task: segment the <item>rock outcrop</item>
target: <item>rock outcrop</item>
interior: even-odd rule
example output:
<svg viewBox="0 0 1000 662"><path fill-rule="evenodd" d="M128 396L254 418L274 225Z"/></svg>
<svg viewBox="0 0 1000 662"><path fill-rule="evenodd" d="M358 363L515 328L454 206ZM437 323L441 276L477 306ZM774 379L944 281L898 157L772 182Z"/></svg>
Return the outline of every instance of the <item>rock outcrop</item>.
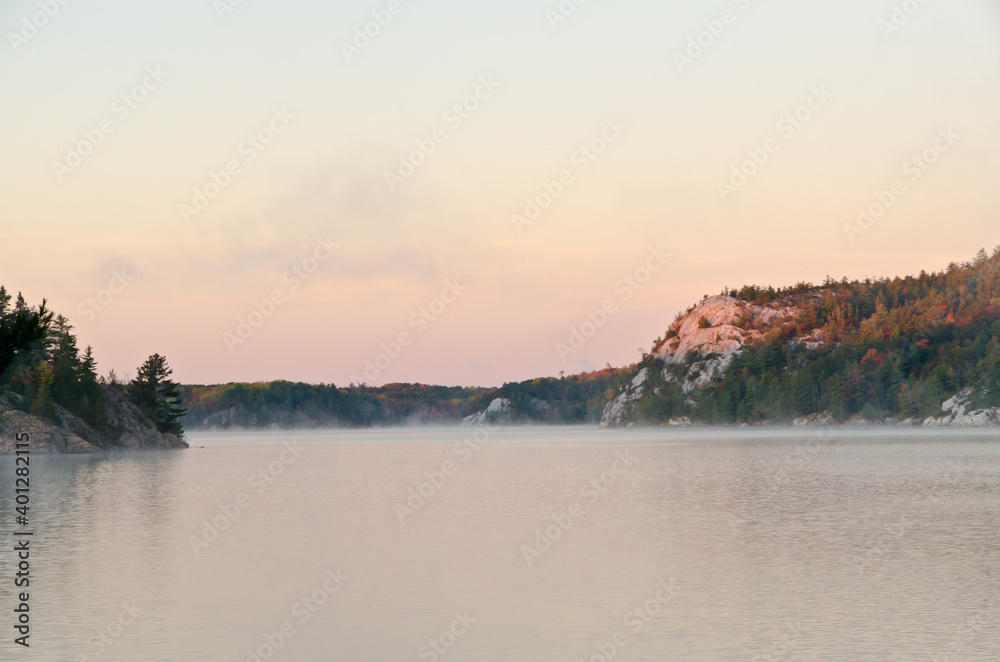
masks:
<svg viewBox="0 0 1000 662"><path fill-rule="evenodd" d="M465 417L462 422L462 426L478 426L490 424L503 424L511 422L511 414L510 401L504 398L495 398L487 408L481 412Z"/></svg>
<svg viewBox="0 0 1000 662"><path fill-rule="evenodd" d="M647 368L643 368L630 383L626 386L625 390L605 406L600 424L600 428L619 427L627 424L636 405L642 397L642 387L647 379L649 373Z"/></svg>
<svg viewBox="0 0 1000 662"><path fill-rule="evenodd" d="M800 313L799 308L788 306L759 306L740 301L730 296L717 296L702 301L680 317L671 325L666 339L653 349L653 354L671 364L684 363L691 352L700 357L716 354L727 363L749 342L763 338L766 332L775 325L793 321Z"/></svg>
<svg viewBox="0 0 1000 662"><path fill-rule="evenodd" d="M33 453L79 453L118 450L174 449L187 448L188 444L176 435L161 433L145 418L140 410L113 387L106 385L102 387L107 404L107 431L98 431L63 408L57 408L62 425L54 425L0 402L0 453L13 452L16 443L15 436L26 432L30 437Z"/></svg>
<svg viewBox="0 0 1000 662"><path fill-rule="evenodd" d="M51 424L17 410L8 409L0 405L0 453L13 453L16 445L16 436L23 433L29 435L32 452L42 454L99 452L101 449L69 430Z"/></svg>
<svg viewBox="0 0 1000 662"><path fill-rule="evenodd" d="M111 447L130 450L141 449L168 449L187 448L188 444L175 435L160 432L152 425L145 421L139 409L114 388L105 386L104 390L108 412L108 425Z"/></svg>
<svg viewBox="0 0 1000 662"><path fill-rule="evenodd" d="M828 411L824 411L794 419L793 424L794 427L823 427L832 425L836 425L836 421L832 413Z"/></svg>
<svg viewBox="0 0 1000 662"><path fill-rule="evenodd" d="M744 302L728 296L719 296L706 299L679 316L669 329L665 339L653 347L652 355L668 364L662 375L667 383L677 380L674 366L681 365L689 366L681 378L681 389L687 396L722 379L727 369L746 344L763 338L767 332L779 325L794 322L801 312L798 307L777 305L760 306ZM617 427L631 424L631 414L645 393L643 386L649 377L648 368L643 368L618 396L606 405L600 427ZM813 348L823 342L817 337L810 337L804 341ZM670 424L677 426L691 425L688 419L675 419Z"/></svg>
<svg viewBox="0 0 1000 662"><path fill-rule="evenodd" d="M965 389L942 404L942 410L945 414L939 417L929 417L923 421L923 426L928 427L988 427L1000 425L1000 408L989 408L970 411L968 401L972 393L971 389Z"/></svg>
<svg viewBox="0 0 1000 662"><path fill-rule="evenodd" d="M691 364L683 379L682 387L686 396L719 380L746 344L763 338L768 331L783 324L794 322L801 312L798 307L776 305L760 306L744 302L728 296L718 296L704 300L679 317L671 326L665 339L653 348L653 355L665 361L668 365ZM811 337L805 340L809 348L822 344L821 338ZM672 380L669 370L664 374L668 381Z"/></svg>

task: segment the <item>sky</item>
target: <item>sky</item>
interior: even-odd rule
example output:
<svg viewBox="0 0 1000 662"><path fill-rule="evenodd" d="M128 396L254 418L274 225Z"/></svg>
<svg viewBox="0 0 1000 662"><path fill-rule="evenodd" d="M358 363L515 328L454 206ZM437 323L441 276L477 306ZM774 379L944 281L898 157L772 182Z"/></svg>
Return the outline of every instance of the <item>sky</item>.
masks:
<svg viewBox="0 0 1000 662"><path fill-rule="evenodd" d="M693 302L732 286L901 275L937 270L999 244L997 180L1000 173L1000 5L986 0L712 1L509 0L489 3L413 0L351 2L7 0L0 9L0 283L69 317L83 345L93 345L100 370L128 375L154 351L166 355L177 381L202 384L283 379L329 384L411 382L479 387L631 363Z"/></svg>

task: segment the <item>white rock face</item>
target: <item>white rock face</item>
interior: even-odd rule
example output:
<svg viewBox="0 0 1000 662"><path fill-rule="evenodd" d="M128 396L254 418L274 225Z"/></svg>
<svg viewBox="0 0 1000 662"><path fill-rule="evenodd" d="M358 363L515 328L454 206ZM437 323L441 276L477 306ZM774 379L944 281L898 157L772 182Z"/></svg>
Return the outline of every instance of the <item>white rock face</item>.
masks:
<svg viewBox="0 0 1000 662"><path fill-rule="evenodd" d="M745 327L758 326L767 327L781 320L796 318L800 313L799 308L776 306L758 306L739 301L733 297L719 296L702 301L669 328L677 334L655 349L653 354L672 364L683 363L689 351L702 356L715 353L730 361L747 342L762 338L764 334L758 330ZM699 328L699 322L703 316L709 322L710 328Z"/></svg>
<svg viewBox="0 0 1000 662"><path fill-rule="evenodd" d="M704 359L693 363L682 379L682 392L687 395L721 380L734 359L747 343L761 339L771 326L796 319L800 313L800 308L775 305L761 306L746 303L729 296L717 296L702 301L671 325L672 337L653 348L653 355L672 365L684 364L689 355ZM642 395L641 385L648 377L644 368L627 389L605 407L601 423L601 427L616 427L626 423ZM822 344L821 339L813 336L808 341L812 347ZM669 382L675 380L668 366L663 377ZM706 319L710 327L701 328L702 317ZM690 421L677 419L679 425L689 425Z"/></svg>
<svg viewBox="0 0 1000 662"><path fill-rule="evenodd" d="M996 408L989 408L961 414L952 422L952 426L961 427L988 427L1000 425L1000 409Z"/></svg>
<svg viewBox="0 0 1000 662"><path fill-rule="evenodd" d="M600 428L617 427L622 425L626 418L630 416L636 404L641 397L641 388L648 377L648 369L643 368L623 392L605 406L600 424Z"/></svg>
<svg viewBox="0 0 1000 662"><path fill-rule="evenodd" d="M510 401L504 398L495 398L484 411L468 416L463 419L462 425L467 426L476 426L488 424L502 424L510 421Z"/></svg>
<svg viewBox="0 0 1000 662"><path fill-rule="evenodd" d="M928 417L922 424L927 427L987 427L1000 425L1000 408L991 408L969 411L967 402L973 391L967 388L962 391L942 404L942 409L946 415L939 417Z"/></svg>
<svg viewBox="0 0 1000 662"><path fill-rule="evenodd" d="M735 352L728 356L710 359L700 364L693 365L685 377L682 389L684 394L689 395L695 391L722 379L726 370L732 362L738 352Z"/></svg>
<svg viewBox="0 0 1000 662"><path fill-rule="evenodd" d="M799 308L780 306L758 306L746 303L729 296L716 296L702 301L673 324L670 329L675 335L654 349L654 354L669 364L683 364L690 353L700 357L717 355L703 363L693 365L685 377L682 386L684 394L688 395L721 379L733 360L748 342L761 339L768 328L772 325L797 318L800 313ZM823 343L818 337L812 337L806 344L812 348ZM710 325L707 329L699 326L703 317Z"/></svg>

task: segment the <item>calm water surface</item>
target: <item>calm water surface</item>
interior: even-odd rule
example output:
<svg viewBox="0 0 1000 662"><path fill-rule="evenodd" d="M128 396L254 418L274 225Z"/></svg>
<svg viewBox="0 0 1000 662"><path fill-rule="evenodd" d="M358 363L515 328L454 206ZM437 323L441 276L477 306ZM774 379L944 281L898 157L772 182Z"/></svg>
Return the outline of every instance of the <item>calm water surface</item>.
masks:
<svg viewBox="0 0 1000 662"><path fill-rule="evenodd" d="M996 434L830 432L707 432L528 428L480 434L481 447L457 446L472 431L459 429L190 435L192 450L83 457L33 457L32 647L27 653L11 644L12 582L3 579L0 659L64 662L246 661L251 660L386 662L398 660L507 661L932 660L1000 660L1000 443ZM11 459L2 458L2 529L12 528ZM3 577L11 577L12 552L4 544ZM213 520L223 529L216 538L205 525ZM297 440L296 455L282 445Z"/></svg>

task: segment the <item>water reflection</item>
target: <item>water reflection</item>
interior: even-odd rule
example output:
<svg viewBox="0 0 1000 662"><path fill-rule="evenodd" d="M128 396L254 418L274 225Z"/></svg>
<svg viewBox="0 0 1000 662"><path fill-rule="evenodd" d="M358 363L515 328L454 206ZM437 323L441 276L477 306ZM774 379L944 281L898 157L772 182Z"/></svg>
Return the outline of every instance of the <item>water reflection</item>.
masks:
<svg viewBox="0 0 1000 662"><path fill-rule="evenodd" d="M33 525L37 529L32 598L36 627L26 660L248 660L251 652L277 660L453 659L457 660L627 660L927 660L960 644L964 660L994 660L1000 648L998 486L1000 448L989 435L872 438L845 431L834 435L683 436L669 431L533 429L495 432L474 454L456 451L462 431L423 430L299 434L300 456L281 455L292 435L210 436L193 439L202 449L122 455L37 458L33 465ZM195 554L191 539L206 541L206 522L224 524ZM123 605L134 605L135 617L122 627ZM2 521L12 521L11 503L3 501ZM10 458L3 458L0 470L11 476ZM7 582L0 589L5 605L11 598ZM399 505L410 510L400 523ZM417 493L419 508L406 504Z"/></svg>

